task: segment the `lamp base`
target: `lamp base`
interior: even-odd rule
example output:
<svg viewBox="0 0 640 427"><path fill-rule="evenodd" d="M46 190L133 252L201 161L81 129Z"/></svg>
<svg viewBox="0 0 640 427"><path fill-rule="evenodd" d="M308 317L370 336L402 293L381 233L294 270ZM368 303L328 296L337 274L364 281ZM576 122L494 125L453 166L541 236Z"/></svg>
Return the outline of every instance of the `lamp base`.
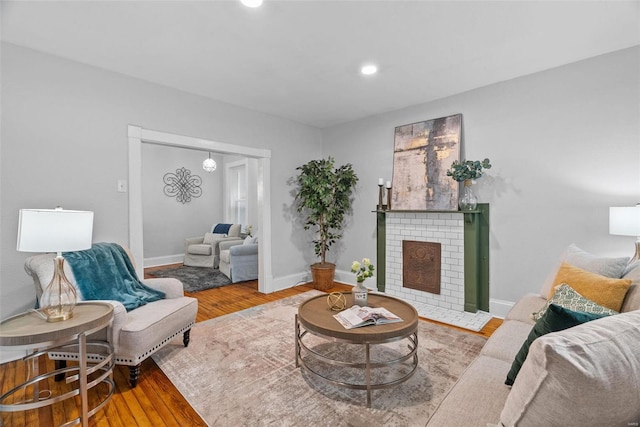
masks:
<svg viewBox="0 0 640 427"><path fill-rule="evenodd" d="M60 255L54 258L54 272L52 280L44 290L40 300L41 312L46 316L47 322L57 322L67 320L73 316L72 312L77 302L77 294L74 286L67 279L64 272L64 258Z"/></svg>
<svg viewBox="0 0 640 427"><path fill-rule="evenodd" d="M629 264L633 263L637 261L640 261L640 239L635 242L635 253L633 257L629 260Z"/></svg>
<svg viewBox="0 0 640 427"><path fill-rule="evenodd" d="M56 322L67 320L73 317L73 312L68 312L70 313L50 314L49 314L46 320L51 323Z"/></svg>

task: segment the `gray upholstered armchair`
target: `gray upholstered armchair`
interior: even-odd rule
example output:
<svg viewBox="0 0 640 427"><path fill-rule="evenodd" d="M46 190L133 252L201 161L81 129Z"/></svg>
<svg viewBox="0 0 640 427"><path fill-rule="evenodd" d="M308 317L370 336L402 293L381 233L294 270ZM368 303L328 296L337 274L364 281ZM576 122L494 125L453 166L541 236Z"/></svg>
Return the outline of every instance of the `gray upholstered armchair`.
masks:
<svg viewBox="0 0 640 427"><path fill-rule="evenodd" d="M129 381L132 388L137 385L141 363L159 349L165 346L174 338L182 334L184 347L188 346L191 327L194 325L198 307L197 299L184 296L182 283L174 278L156 278L142 280L144 285L164 293L166 298L150 302L127 312L122 302L112 300L104 301L113 305L114 311L113 323L107 330L100 331L90 337L90 339L106 340L114 347L115 364L129 365L130 376ZM29 257L25 263L25 270L33 279L38 300L40 300L43 290L50 282L53 275L55 254L42 254ZM77 353L50 352L49 357L65 365L67 360L77 360ZM64 271L67 278L78 290L79 300L83 299L70 264L65 262ZM95 263L96 271L105 267L101 264ZM133 259L130 252L124 248L132 263Z"/></svg>
<svg viewBox="0 0 640 427"><path fill-rule="evenodd" d="M258 244L256 238L247 237L243 242L220 242L220 262L219 267L221 272L231 279L233 283L250 280L256 280L258 277Z"/></svg>
<svg viewBox="0 0 640 427"><path fill-rule="evenodd" d="M219 243L226 241L242 242L241 233L241 224L215 224L210 233L205 233L204 237L194 237L185 239L184 246L185 255L183 265L188 266L218 268L220 252Z"/></svg>

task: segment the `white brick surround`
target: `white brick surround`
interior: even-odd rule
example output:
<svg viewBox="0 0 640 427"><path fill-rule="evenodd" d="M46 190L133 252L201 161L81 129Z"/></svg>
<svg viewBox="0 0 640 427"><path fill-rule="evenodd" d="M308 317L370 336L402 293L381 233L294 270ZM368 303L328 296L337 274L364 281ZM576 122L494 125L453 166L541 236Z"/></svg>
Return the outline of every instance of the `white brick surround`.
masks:
<svg viewBox="0 0 640 427"><path fill-rule="evenodd" d="M390 212L386 212L386 264L385 293L400 298L414 305L421 316L473 330L480 330L490 318L489 314L484 312L470 313L464 311L464 217L462 212ZM402 240L408 240L441 243L441 293L438 295L418 290L402 287Z"/></svg>

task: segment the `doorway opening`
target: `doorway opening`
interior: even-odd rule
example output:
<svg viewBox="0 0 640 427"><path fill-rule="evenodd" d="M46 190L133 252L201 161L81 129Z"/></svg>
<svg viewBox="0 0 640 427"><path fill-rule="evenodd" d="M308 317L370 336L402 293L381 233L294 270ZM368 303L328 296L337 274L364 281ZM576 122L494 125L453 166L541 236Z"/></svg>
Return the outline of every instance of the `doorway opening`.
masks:
<svg viewBox="0 0 640 427"><path fill-rule="evenodd" d="M240 155L257 161L257 232L259 248L259 267L258 290L263 293L274 292L271 257L271 249L270 167L271 151L267 149L259 149L163 132L145 129L138 126L128 125L129 167L129 246L134 258L138 260L144 260L142 181L142 144L155 144L225 154ZM138 275L143 278L144 264L140 261L136 268Z"/></svg>

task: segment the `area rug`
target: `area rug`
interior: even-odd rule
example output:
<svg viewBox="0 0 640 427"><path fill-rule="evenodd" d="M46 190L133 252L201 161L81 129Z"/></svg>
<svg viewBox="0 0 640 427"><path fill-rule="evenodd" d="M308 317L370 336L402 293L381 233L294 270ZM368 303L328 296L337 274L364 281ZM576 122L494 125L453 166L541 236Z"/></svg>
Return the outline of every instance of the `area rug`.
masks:
<svg viewBox="0 0 640 427"><path fill-rule="evenodd" d="M196 292L208 289L224 286L232 283L231 280L217 269L202 267L183 266L178 268L163 269L150 272L148 274L155 277L171 277L179 279L183 284L185 292Z"/></svg>
<svg viewBox="0 0 640 427"><path fill-rule="evenodd" d="M302 426L311 425L334 426L424 426L430 415L466 367L479 354L486 338L424 321L419 321L419 365L414 375L407 381L393 388L373 391L371 408L366 408L366 392L336 387L311 377L295 367L294 344L294 317L301 302L321 292L315 290L196 324L191 331L191 343L187 349L178 344L166 346L153 355L154 360L191 405L209 425L250 426ZM407 340L386 344L378 352L406 351ZM362 357L362 347L345 343ZM319 346L328 345L326 341L313 337ZM393 345L405 345L403 350Z"/></svg>

